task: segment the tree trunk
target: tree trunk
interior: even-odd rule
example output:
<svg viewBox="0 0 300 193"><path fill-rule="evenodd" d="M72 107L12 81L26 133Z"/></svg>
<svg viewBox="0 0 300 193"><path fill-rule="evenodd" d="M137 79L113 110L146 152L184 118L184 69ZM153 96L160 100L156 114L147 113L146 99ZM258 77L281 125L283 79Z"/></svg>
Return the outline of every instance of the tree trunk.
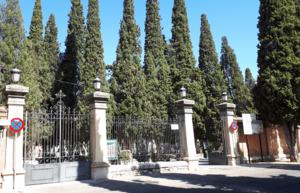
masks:
<svg viewBox="0 0 300 193"><path fill-rule="evenodd" d="M297 144L295 136L296 131L295 126L296 128L296 124L292 121L284 121L283 124L283 129L286 140L290 154L290 161L293 162L297 162L299 161L298 154Z"/></svg>

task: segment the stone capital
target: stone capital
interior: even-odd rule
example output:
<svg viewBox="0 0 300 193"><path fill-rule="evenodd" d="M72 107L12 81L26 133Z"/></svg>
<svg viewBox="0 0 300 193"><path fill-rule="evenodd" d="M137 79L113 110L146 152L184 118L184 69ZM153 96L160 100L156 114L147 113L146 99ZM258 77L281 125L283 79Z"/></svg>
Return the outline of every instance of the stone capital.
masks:
<svg viewBox="0 0 300 193"><path fill-rule="evenodd" d="M195 101L186 99L182 99L180 100L179 100L175 102L175 106L177 107L177 114L192 114L193 112L193 110L192 109L195 104Z"/></svg>
<svg viewBox="0 0 300 193"><path fill-rule="evenodd" d="M108 102L106 101L110 98L110 94L108 93L106 93L97 91L91 94L86 96L86 98L89 102L90 100L90 103L100 102L104 103L102 102Z"/></svg>
<svg viewBox="0 0 300 193"><path fill-rule="evenodd" d="M8 95L12 96L10 95L25 96L29 91L29 87L27 87L20 85L15 84L13 85L6 85L3 91L3 95L8 96Z"/></svg>
<svg viewBox="0 0 300 193"><path fill-rule="evenodd" d="M192 108L195 104L195 101L186 99L180 99L182 100L175 101L175 106L180 107L187 106L191 106Z"/></svg>
<svg viewBox="0 0 300 193"><path fill-rule="evenodd" d="M225 103L218 104L216 107L218 108L220 112L220 116L234 116L234 114L233 110L235 109L236 105L234 104L225 102Z"/></svg>

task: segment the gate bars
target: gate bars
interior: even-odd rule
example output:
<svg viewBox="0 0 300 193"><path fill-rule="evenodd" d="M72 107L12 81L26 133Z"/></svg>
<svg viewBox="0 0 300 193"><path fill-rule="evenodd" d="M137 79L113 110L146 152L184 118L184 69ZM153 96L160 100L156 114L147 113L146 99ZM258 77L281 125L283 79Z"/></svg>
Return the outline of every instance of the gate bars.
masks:
<svg viewBox="0 0 300 193"><path fill-rule="evenodd" d="M90 159L88 146L89 144L89 116L85 114L77 113L74 111L70 112L70 108L66 108L62 101L59 101L48 113L45 111L36 111L26 112L25 122L24 149L24 163L33 165L38 164L45 164L62 162L83 161Z"/></svg>
<svg viewBox="0 0 300 193"><path fill-rule="evenodd" d="M107 134L108 158L111 164L117 164L136 161L140 162L163 161L181 158L179 127L178 129L179 120L171 118L158 118L152 117L148 118L142 117L120 117L116 116L114 117L107 117ZM172 124L176 125L171 129Z"/></svg>

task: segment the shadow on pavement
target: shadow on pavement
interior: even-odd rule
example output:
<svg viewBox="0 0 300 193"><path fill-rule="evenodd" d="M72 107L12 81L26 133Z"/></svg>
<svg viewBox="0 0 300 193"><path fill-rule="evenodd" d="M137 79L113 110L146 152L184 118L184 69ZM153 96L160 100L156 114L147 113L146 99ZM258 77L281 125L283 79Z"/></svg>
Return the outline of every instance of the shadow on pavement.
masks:
<svg viewBox="0 0 300 193"><path fill-rule="evenodd" d="M212 193L215 192L285 192L299 192L300 186L299 182L300 178L288 175L270 176L265 178L257 177L232 176L220 175L215 175L211 174L207 175L192 174L172 173L156 175L149 175L150 179L145 181L136 176L137 180L130 181L118 180L104 180L96 181L99 183L90 183L89 186L104 188L111 191L118 191L132 193L142 192L143 193L152 192L156 193L161 192L167 193L168 192L175 193L188 192L186 193L198 192ZM83 180L82 183L86 183Z"/></svg>

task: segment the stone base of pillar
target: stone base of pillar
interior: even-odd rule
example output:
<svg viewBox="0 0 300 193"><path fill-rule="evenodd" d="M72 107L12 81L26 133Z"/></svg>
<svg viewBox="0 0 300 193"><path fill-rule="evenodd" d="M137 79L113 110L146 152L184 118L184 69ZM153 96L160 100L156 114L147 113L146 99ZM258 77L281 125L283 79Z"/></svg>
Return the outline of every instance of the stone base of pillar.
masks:
<svg viewBox="0 0 300 193"><path fill-rule="evenodd" d="M236 163L237 165L241 165L241 161L239 160L241 160L241 156L239 155L237 155L236 158Z"/></svg>
<svg viewBox="0 0 300 193"><path fill-rule="evenodd" d="M237 162L236 155L227 155L228 163L228 165L232 166L236 166L237 164Z"/></svg>
<svg viewBox="0 0 300 193"><path fill-rule="evenodd" d="M187 157L179 159L179 161L184 161L188 162L188 167L190 172L191 171L199 170L199 158L190 158Z"/></svg>
<svg viewBox="0 0 300 193"><path fill-rule="evenodd" d="M25 187L25 170L21 170L16 172L16 187L14 187L14 173L11 171L6 171L2 172L3 181L2 182L2 189L5 190L20 189Z"/></svg>
<svg viewBox="0 0 300 193"><path fill-rule="evenodd" d="M109 170L110 164L108 163L103 162L101 163L95 163L95 162L91 164L91 177L93 180L108 179Z"/></svg>

